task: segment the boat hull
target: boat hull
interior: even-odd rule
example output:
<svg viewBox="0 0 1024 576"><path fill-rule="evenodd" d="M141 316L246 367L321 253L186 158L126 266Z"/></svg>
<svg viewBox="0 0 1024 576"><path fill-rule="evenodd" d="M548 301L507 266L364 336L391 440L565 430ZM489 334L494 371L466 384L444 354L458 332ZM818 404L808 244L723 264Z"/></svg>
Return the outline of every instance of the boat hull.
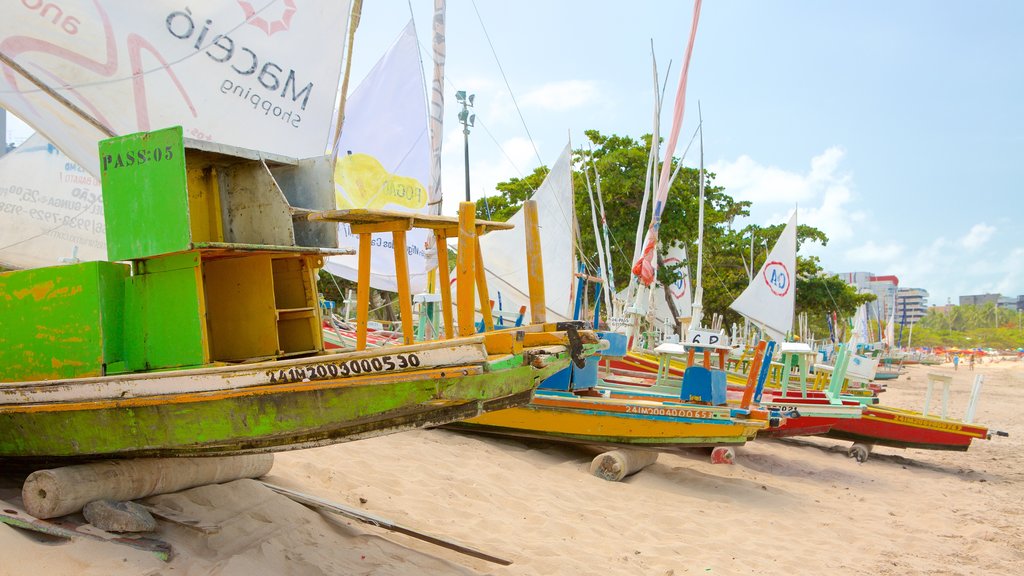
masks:
<svg viewBox="0 0 1024 576"><path fill-rule="evenodd" d="M484 360L410 370L334 378L305 378L282 382L270 363L243 369L216 369L165 376L186 390L178 393L148 394L80 391L78 387L118 389L134 383L133 393L156 382L133 374L126 380L112 377L4 388L7 402L0 404L0 458L69 459L81 458L221 455L297 449L365 438L425 426L433 426L528 402L537 383L569 364L571 355L563 348L546 349L541 357L531 352L488 356L479 343L475 346ZM61 395L64 401L10 401L15 389L22 400ZM303 375L302 361L289 361L291 374ZM447 347L453 358L464 358L473 352ZM220 389L208 389L211 379L225 382ZM428 350L421 350L418 357L431 358ZM255 376L264 380L249 384ZM326 363L318 358L316 367Z"/></svg>
<svg viewBox="0 0 1024 576"><path fill-rule="evenodd" d="M864 413L861 419L844 421L835 424L826 436L860 443L901 448L913 448L937 450L967 451L974 439L988 439L988 428L964 423L959 421L923 415L919 413L882 406L870 406Z"/></svg>
<svg viewBox="0 0 1024 576"><path fill-rule="evenodd" d="M733 419L728 408L664 402L641 401L591 396L580 396L570 393L538 390L530 403L520 407L492 412L454 424L453 428L485 433L579 443L618 446L641 446L658 448L741 445L750 440L767 425L766 421Z"/></svg>

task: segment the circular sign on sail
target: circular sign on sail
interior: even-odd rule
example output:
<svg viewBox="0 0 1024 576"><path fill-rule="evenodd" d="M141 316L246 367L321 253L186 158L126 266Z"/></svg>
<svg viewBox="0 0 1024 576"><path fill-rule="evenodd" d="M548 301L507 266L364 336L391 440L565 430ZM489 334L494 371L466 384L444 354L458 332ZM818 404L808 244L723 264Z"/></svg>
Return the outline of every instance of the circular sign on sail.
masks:
<svg viewBox="0 0 1024 576"><path fill-rule="evenodd" d="M767 263L764 269L763 276L769 288L773 294L781 297L786 295L789 291L791 283L791 278L788 269L782 262L776 261L772 261Z"/></svg>
<svg viewBox="0 0 1024 576"><path fill-rule="evenodd" d="M686 268L680 267L675 272L675 276L676 280L669 286L670 292L675 299L681 299L687 294L687 285ZM675 265L682 264L678 258L672 257L664 259L663 263L666 268Z"/></svg>

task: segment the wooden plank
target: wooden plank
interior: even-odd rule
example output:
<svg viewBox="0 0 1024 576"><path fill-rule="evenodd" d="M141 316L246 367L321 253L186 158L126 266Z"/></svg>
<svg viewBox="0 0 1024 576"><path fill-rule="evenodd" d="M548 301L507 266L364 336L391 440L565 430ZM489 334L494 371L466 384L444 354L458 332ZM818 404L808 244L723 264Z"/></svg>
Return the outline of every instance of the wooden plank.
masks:
<svg viewBox="0 0 1024 576"><path fill-rule="evenodd" d="M409 278L408 257L405 230L394 230L393 235L393 247L395 262L396 278L404 344L414 344L414 330L412 312L412 298Z"/></svg>
<svg viewBox="0 0 1024 576"><path fill-rule="evenodd" d="M356 350L361 351L366 349L368 313L369 314L371 248L372 236L368 232L359 235L358 266L357 272L359 281L357 285L357 335Z"/></svg>
<svg viewBox="0 0 1024 576"><path fill-rule="evenodd" d="M410 231L413 227L413 220L409 218L379 222L355 223L349 224L353 234L393 232L404 231Z"/></svg>
<svg viewBox="0 0 1024 576"><path fill-rule="evenodd" d="M482 252L480 247L479 238L482 233L482 228L478 226L476 238L474 239L476 288L479 295L480 308L484 325L484 330L489 332L494 330L494 324L484 266Z"/></svg>
<svg viewBox="0 0 1024 576"><path fill-rule="evenodd" d="M529 294L531 313L531 323L537 324L546 322L546 309L544 287L544 279L541 242L538 221L537 201L528 200L523 204L524 212L527 266Z"/></svg>
<svg viewBox="0 0 1024 576"><path fill-rule="evenodd" d="M265 486L278 493L304 505L316 509L326 511L412 537L427 542L470 556L505 566L513 564L512 562L483 552L451 540L447 540L421 532L367 512L322 499L318 497L302 493L280 486L261 481Z"/></svg>
<svg viewBox="0 0 1024 576"><path fill-rule="evenodd" d="M436 240L438 264L439 284L442 303L442 313L444 324L446 337L452 340L455 336L452 312L452 305L451 286L447 244L446 242L448 234L445 230L436 230L437 240Z"/></svg>
<svg viewBox="0 0 1024 576"><path fill-rule="evenodd" d="M419 214L412 214L405 212L363 209L344 209L312 212L305 216L312 221L324 221L343 222L351 224L376 224L399 220L412 220L413 227L426 229L451 231L457 228L459 221L457 217L437 215ZM514 228L514 224L493 221L477 220L476 224L482 227L484 233L494 230L506 230Z"/></svg>
<svg viewBox="0 0 1024 576"><path fill-rule="evenodd" d="M459 210L459 226L457 268L457 311L460 336L468 336L475 333L474 313L475 309L474 297L475 279L476 248L475 205L471 202L461 202Z"/></svg>
<svg viewBox="0 0 1024 576"><path fill-rule="evenodd" d="M78 515L67 516L53 521L41 520L29 514L19 505L10 501L0 500L0 522L14 527L67 539L84 538L118 544L152 553L158 558L166 562L170 561L172 553L171 547L168 543L149 537L128 537L106 532L77 519Z"/></svg>

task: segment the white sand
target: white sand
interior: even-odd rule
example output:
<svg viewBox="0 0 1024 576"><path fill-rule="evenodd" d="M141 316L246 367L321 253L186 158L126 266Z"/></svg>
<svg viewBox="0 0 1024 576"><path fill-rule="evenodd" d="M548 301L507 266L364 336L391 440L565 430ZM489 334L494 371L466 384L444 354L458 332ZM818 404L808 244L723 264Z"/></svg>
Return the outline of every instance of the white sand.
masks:
<svg viewBox="0 0 1024 576"><path fill-rule="evenodd" d="M844 456L849 443L818 438L787 442L757 441L737 450L736 465L711 465L704 450L660 455L658 462L622 483L605 482L587 473L594 452L575 447L468 436L441 430L412 432L318 449L278 454L270 481L367 511L438 536L452 539L515 562L506 568L360 523L311 511L249 480L150 499L220 530L213 535L161 521L158 536L173 545L176 557L167 564L144 552L104 542L39 543L15 529L0 525L0 575L10 575L267 574L571 574L908 574L1024 574L1024 427L1020 426L1024 394L1024 364L1007 362L978 364L973 374L962 365L954 377L953 414L962 416L974 373L987 377L976 420L1011 433L1011 437L976 442L967 453L878 448L863 465ZM884 404L919 409L923 403L924 375L928 370L955 373L947 367L912 367L883 394Z"/></svg>

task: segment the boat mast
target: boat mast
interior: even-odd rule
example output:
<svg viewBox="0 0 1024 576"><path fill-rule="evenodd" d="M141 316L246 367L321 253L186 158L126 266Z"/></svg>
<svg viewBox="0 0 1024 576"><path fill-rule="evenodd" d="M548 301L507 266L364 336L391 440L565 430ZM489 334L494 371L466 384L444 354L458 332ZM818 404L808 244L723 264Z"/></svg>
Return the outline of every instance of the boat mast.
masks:
<svg viewBox="0 0 1024 576"><path fill-rule="evenodd" d="M692 315L689 329L694 330L700 327L702 320L702 298L703 292L702 279L704 221L705 188L702 116L700 105L698 101L700 158L699 189L698 247L696 275L694 298L692 305Z"/></svg>

